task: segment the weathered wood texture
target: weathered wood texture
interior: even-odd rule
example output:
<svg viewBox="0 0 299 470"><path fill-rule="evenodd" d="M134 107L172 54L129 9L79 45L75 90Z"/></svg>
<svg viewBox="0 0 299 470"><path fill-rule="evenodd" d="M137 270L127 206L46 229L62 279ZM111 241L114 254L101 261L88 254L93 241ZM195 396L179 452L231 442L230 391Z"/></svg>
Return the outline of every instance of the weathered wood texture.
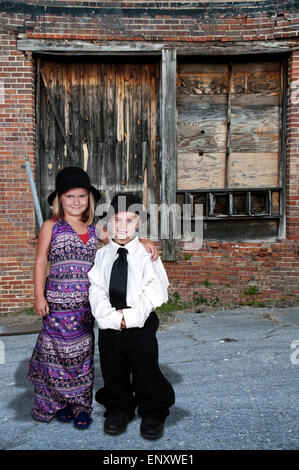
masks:
<svg viewBox="0 0 299 470"><path fill-rule="evenodd" d="M45 201L46 197L54 187L55 175L59 169L69 165L79 165L89 173L92 183L103 191L104 201L110 202L113 192L124 189L135 191L142 195L145 203L155 202L159 194L159 167L158 163L159 147L159 63L155 62L130 61L114 63L109 61L93 62L71 60L73 62L51 61L44 61L41 66L42 83L40 97L40 119L37 124L40 135L40 182L41 200ZM44 213L48 212L46 203L43 204Z"/></svg>
<svg viewBox="0 0 299 470"><path fill-rule="evenodd" d="M173 47L173 40L170 44L166 41L161 44L149 41L147 42L109 41L105 41L98 43L87 41L75 40L37 39L18 39L16 49L41 53L75 54L81 55L92 54L133 54L138 53L161 54L161 50L169 47ZM206 41L192 43L184 41L176 41L175 45L178 55L194 55L209 56L251 54L268 54L290 52L294 50L298 50L298 39L287 39L285 40L278 40L264 41L258 40L225 42L221 41L210 42L207 48Z"/></svg>
<svg viewBox="0 0 299 470"><path fill-rule="evenodd" d="M161 105L161 124L162 134L161 163L162 169L161 174L162 204L169 207L176 203L177 176L176 167L176 123L176 52L174 48L167 50L163 50L162 59L162 82ZM171 214L170 219L162 211L161 220L161 230L163 254L163 259L171 261L176 260L176 241L173 237L173 233L174 221ZM165 223L169 223L168 228L170 230L165 230ZM164 231L168 236L163 240Z"/></svg>
<svg viewBox="0 0 299 470"><path fill-rule="evenodd" d="M177 128L178 162L178 189L185 190L236 188L241 187L264 187L277 186L279 182L279 159L281 116L281 70L280 62L269 62L233 62L231 68L231 80L229 80L229 64L193 63L180 63L178 67L177 96L178 115Z"/></svg>

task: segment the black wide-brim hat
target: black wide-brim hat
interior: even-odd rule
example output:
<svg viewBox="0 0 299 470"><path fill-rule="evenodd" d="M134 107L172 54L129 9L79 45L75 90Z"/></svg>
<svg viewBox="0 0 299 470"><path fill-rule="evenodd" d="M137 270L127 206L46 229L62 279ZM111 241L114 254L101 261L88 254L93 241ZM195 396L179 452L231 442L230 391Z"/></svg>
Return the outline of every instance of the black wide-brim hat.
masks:
<svg viewBox="0 0 299 470"><path fill-rule="evenodd" d="M92 192L96 203L101 197L101 193L93 186L91 185L89 177L87 173L82 169L78 167L67 167L58 172L55 182L55 189L48 197L48 202L51 206L57 193L60 194L64 192L73 188L84 188Z"/></svg>
<svg viewBox="0 0 299 470"><path fill-rule="evenodd" d="M109 220L111 216L112 216L120 212L133 212L139 215L143 221L147 220L149 218L149 214L144 208L141 199L136 195L132 193L126 192L120 192L115 195L112 200L108 212L104 212L99 218Z"/></svg>

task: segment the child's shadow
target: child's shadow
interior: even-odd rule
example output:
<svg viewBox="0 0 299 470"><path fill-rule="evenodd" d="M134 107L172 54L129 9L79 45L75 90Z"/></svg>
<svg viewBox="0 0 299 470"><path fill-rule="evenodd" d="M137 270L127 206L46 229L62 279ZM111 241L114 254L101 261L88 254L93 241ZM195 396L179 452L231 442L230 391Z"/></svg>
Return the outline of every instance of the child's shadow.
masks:
<svg viewBox="0 0 299 470"><path fill-rule="evenodd" d="M34 387L27 379L29 360L29 358L20 363L16 371L15 376L15 384L16 388L23 389L23 392L18 395L12 400L8 403L8 407L15 411L15 420L21 422L32 421L31 411L33 404Z"/></svg>
<svg viewBox="0 0 299 470"><path fill-rule="evenodd" d="M168 419L167 420L167 425L174 425L176 424L187 416L191 414L189 410L174 405L170 410L170 415ZM173 386L174 390L176 389L175 385L178 384L183 381L183 379L181 375L167 365L160 364L160 368L162 372L165 377Z"/></svg>
<svg viewBox="0 0 299 470"><path fill-rule="evenodd" d="M29 359L27 359L21 362L18 367L15 374L15 386L23 391L7 404L9 408L15 411L15 419L19 422L26 422L32 420L31 413L34 395L34 386L27 379ZM169 424L173 425L191 413L187 410L173 405L170 416L167 420ZM168 366L162 364L160 367L162 372L165 376L174 386L182 381L182 377L176 372ZM95 354L95 374L94 391L95 391L102 387L104 383L102 378L98 354ZM94 409L97 403L93 403Z"/></svg>

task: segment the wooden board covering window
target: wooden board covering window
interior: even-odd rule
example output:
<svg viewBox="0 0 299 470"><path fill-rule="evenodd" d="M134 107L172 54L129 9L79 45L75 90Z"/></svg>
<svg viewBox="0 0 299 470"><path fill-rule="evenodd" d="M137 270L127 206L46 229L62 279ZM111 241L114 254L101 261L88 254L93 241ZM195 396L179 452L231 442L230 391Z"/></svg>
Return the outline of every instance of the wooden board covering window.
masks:
<svg viewBox="0 0 299 470"><path fill-rule="evenodd" d="M257 62L214 63L179 63L177 79L177 109L178 113L177 130L178 166L177 190L186 190L273 187L279 185L279 166L281 99L281 67L280 62L255 61Z"/></svg>
<svg viewBox="0 0 299 470"><path fill-rule="evenodd" d="M117 59L117 63L103 59L96 61L77 59L41 62L40 91L37 102L39 109L37 127L39 145L40 171L40 188L43 213L49 213L45 199L55 186L55 177L58 169L74 164L83 168L89 173L92 183L104 192L103 202L110 202L113 192L121 190L131 190L143 195L144 203L154 203L159 194L159 182L160 178L158 161L159 149L159 77L160 63L156 60L127 60Z"/></svg>

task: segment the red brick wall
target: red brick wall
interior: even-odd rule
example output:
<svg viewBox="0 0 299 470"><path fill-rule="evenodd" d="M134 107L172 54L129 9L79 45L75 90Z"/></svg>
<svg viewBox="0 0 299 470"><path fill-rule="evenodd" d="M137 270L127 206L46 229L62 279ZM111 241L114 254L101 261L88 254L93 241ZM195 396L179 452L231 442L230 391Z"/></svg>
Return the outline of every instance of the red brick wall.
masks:
<svg viewBox="0 0 299 470"><path fill-rule="evenodd" d="M298 20L296 13L296 3L283 0L246 1L242 0L232 2L228 0L209 2L203 2L194 0L182 1L149 2L135 1L96 1L92 2L76 1L44 1L28 0L24 2L20 0L16 3L15 10L20 12L15 16L9 15L10 8L6 8L8 13L4 17L12 27L17 27L19 32L25 31L26 37L41 38L58 38L89 40L116 40L193 41L201 41L266 40L286 38L296 35L296 27Z"/></svg>
<svg viewBox="0 0 299 470"><path fill-rule="evenodd" d="M257 243L234 243L205 241L201 250L189 257L191 251L181 251L179 263L166 263L168 275L171 282L170 292L178 292L185 298L190 300L201 295L207 299L213 300L218 297L223 302L263 302L267 300L284 299L295 302L299 295L298 280L298 270L299 266L298 245L293 242L284 240L276 243L261 242Z"/></svg>
<svg viewBox="0 0 299 470"><path fill-rule="evenodd" d="M27 176L24 157L26 152L34 172L35 164L34 140L35 136L34 85L35 71L32 57L16 50L16 40L20 37L32 38L98 40L128 40L168 42L184 41L203 42L219 41L226 42L239 41L293 39L297 38L298 12L295 2L279 1L226 2L204 3L191 0L184 2L144 2L136 1L124 2L38 1L26 1L2 2L0 9L0 156L1 162L0 185L1 214L0 231L0 255L1 271L0 314L32 305L32 271L36 245L34 241L37 230L31 192ZM299 295L298 278L299 190L299 52L294 52L289 61L289 88L287 130L287 212L286 239L271 243L222 243L205 241L201 250L191 253L180 249L178 263L166 263L171 285L171 292L177 291L184 297L198 296L202 293L205 297L218 297L224 300L242 301L244 292L250 287L256 287L259 299L278 297L296 299ZM211 284L203 284L207 279Z"/></svg>
<svg viewBox="0 0 299 470"><path fill-rule="evenodd" d="M34 68L31 57L26 57L23 53L16 51L16 39L14 35L0 30L1 51L0 56L0 161L1 166L0 179L0 201L1 205L0 222L0 251L1 287L0 314L20 307L30 305L32 296L32 263L34 252L30 244L31 239L35 236L35 222L34 207L25 167L25 154L27 154L34 170L35 157L34 150Z"/></svg>

